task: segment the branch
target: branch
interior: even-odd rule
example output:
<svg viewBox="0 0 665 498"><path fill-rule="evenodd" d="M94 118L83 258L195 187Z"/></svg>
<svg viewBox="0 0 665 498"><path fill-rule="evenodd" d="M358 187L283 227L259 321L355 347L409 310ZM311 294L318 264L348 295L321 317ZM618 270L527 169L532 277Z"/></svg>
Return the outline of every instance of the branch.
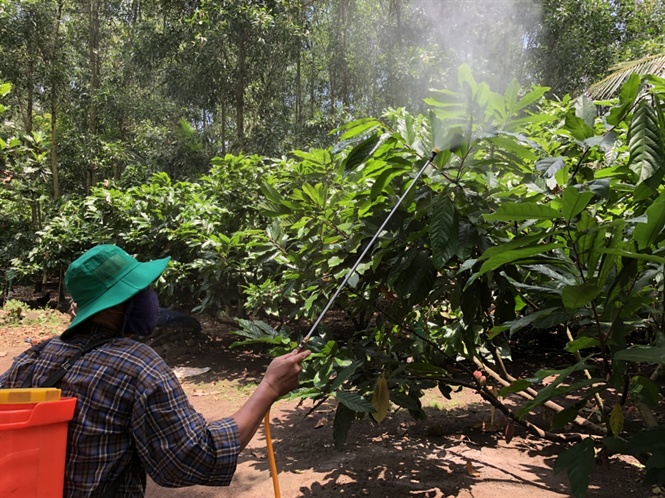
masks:
<svg viewBox="0 0 665 498"><path fill-rule="evenodd" d="M589 433L599 436L603 436L607 435L607 431L602 427L578 415L573 422L589 431ZM473 360L476 365L484 370L491 377L504 386L509 386L510 382L504 379L496 372L489 368L478 359L474 358ZM525 391L522 391L515 393L528 400L533 400L539 393L534 389L530 388ZM543 406L557 413L563 411L564 407L550 400L543 403ZM512 381L517 380L511 377Z"/></svg>

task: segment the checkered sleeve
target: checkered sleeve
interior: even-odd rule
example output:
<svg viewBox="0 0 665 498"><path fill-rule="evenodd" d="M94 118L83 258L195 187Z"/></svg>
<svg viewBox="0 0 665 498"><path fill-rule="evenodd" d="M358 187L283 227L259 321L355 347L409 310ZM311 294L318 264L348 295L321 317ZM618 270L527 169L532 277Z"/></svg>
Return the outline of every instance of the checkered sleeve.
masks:
<svg viewBox="0 0 665 498"><path fill-rule="evenodd" d="M157 484L167 487L178 487L196 484L219 486L229 485L235 471L240 448L239 431L232 417L209 423L190 404L178 380L170 369L154 369L148 368L143 380L139 396L134 405L132 423L135 444L146 471Z"/></svg>

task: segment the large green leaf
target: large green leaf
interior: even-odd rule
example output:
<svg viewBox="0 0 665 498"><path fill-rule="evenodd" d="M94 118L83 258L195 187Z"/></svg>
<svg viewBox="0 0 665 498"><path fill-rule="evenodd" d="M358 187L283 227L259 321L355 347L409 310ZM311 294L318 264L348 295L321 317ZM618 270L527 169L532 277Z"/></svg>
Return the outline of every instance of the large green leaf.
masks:
<svg viewBox="0 0 665 498"><path fill-rule="evenodd" d="M665 160L665 154L663 147L662 130L660 130L657 113L647 100L643 99L639 103L634 113L628 132L629 166L638 176L637 184L644 182L655 176L657 183L663 175Z"/></svg>
<svg viewBox="0 0 665 498"><path fill-rule="evenodd" d="M635 346L634 347L617 352L614 356L615 360L621 360L637 362L644 362L658 364L665 364L665 347Z"/></svg>
<svg viewBox="0 0 665 498"><path fill-rule="evenodd" d="M594 442L590 437L564 451L556 460L554 466L555 473L558 473L566 469L573 495L577 498L584 498L587 494L587 489L590 482L590 476L595 464L595 459Z"/></svg>
<svg viewBox="0 0 665 498"><path fill-rule="evenodd" d="M322 184L318 184L313 186L307 183L303 183L302 188L304 193L318 206L323 206L325 199L325 190Z"/></svg>
<svg viewBox="0 0 665 498"><path fill-rule="evenodd" d="M551 307L531 313L516 320L510 321L498 326L493 327L490 331L489 336L490 339L502 332L509 329L511 335L520 330L533 324L535 328L540 328L538 326L539 322L546 320L550 317L559 317L559 307ZM556 321L559 323L565 319L565 316L561 316L561 319Z"/></svg>
<svg viewBox="0 0 665 498"><path fill-rule="evenodd" d="M345 381L349 379L364 362L356 360L344 368L334 379L331 385L331 390L337 390Z"/></svg>
<svg viewBox="0 0 665 498"><path fill-rule="evenodd" d="M653 262L659 264L665 264L665 257L654 255L638 253L631 251L620 249L607 248L597 250L602 253L611 255L631 258L635 259L639 261L648 261Z"/></svg>
<svg viewBox="0 0 665 498"><path fill-rule="evenodd" d="M525 108L534 103L543 97L546 92L549 91L549 87L539 86L535 86L532 90L524 95L517 103L513 110L516 112Z"/></svg>
<svg viewBox="0 0 665 498"><path fill-rule="evenodd" d="M366 136L368 132L372 132L376 129L381 126L381 122L374 118L366 118L357 120L340 127L332 131L339 131L344 130L344 132L341 136L339 140L344 141L360 136Z"/></svg>
<svg viewBox="0 0 665 498"><path fill-rule="evenodd" d="M661 194L646 211L647 223L638 223L635 227L633 234L633 238L637 243L640 251L654 244L665 227L665 192Z"/></svg>
<svg viewBox="0 0 665 498"><path fill-rule="evenodd" d="M355 412L342 403L339 403L336 410L335 418L333 424L333 438L336 449L341 450L344 446L348 437L348 432L355 418Z"/></svg>
<svg viewBox="0 0 665 498"><path fill-rule="evenodd" d="M390 168L383 171L376 180L371 190L371 199L374 200L380 195L384 193L385 187L396 177L402 175L406 170L402 168Z"/></svg>
<svg viewBox="0 0 665 498"><path fill-rule="evenodd" d="M588 270L588 277L592 278L595 273L598 262L601 254L596 249L604 248L605 240L605 228L598 226L597 220L586 212L582 212L576 226L575 234L578 236L576 243L577 247L577 256L580 261Z"/></svg>
<svg viewBox="0 0 665 498"><path fill-rule="evenodd" d="M437 272L432 263L430 256L426 251L414 250L409 253L406 266L403 267L396 276L396 280L394 284L395 289L400 296L407 299L412 305L423 301L432 289L435 281Z"/></svg>
<svg viewBox="0 0 665 498"><path fill-rule="evenodd" d="M525 143L521 143L512 136L504 132L487 140L505 151L513 153L522 161L528 163L536 160L537 156L532 147Z"/></svg>
<svg viewBox="0 0 665 498"><path fill-rule="evenodd" d="M371 156L380 142L382 136L372 135L354 147L348 155L344 163L345 170L352 170L365 161Z"/></svg>
<svg viewBox="0 0 665 498"><path fill-rule="evenodd" d="M334 395L339 402L355 412L368 413L374 412L374 408L371 403L371 402L364 398L359 394L347 391L336 391Z"/></svg>
<svg viewBox="0 0 665 498"><path fill-rule="evenodd" d="M565 220L568 222L584 210L593 197L593 193L589 192L580 192L575 186L568 186L563 193L562 213Z"/></svg>
<svg viewBox="0 0 665 498"><path fill-rule="evenodd" d="M541 240L545 238L549 238L557 235L559 231L549 232L541 231L527 235L515 238L503 244L487 248L479 258L478 256L478 261L482 261L507 251L535 245Z"/></svg>
<svg viewBox="0 0 665 498"><path fill-rule="evenodd" d="M572 135L576 140L583 141L594 136L594 129L588 125L585 120L575 115L575 111L571 110L566 116L565 121L565 127Z"/></svg>
<svg viewBox="0 0 665 498"><path fill-rule="evenodd" d="M574 353L582 349L592 347L596 347L600 345L600 341L595 338L587 336L582 336L567 343L564 349L569 352Z"/></svg>
<svg viewBox="0 0 665 498"><path fill-rule="evenodd" d="M432 246L432 261L435 268L442 270L446 264L457 252L458 248L459 218L453 202L447 197L441 194L433 204L431 211L431 218L429 226L429 233Z"/></svg>
<svg viewBox="0 0 665 498"><path fill-rule="evenodd" d="M576 99L574 104L575 112L576 116L582 119L587 126L592 129L594 125L595 119L597 115L597 110L596 106L591 99L589 99L586 95L582 95Z"/></svg>
<svg viewBox="0 0 665 498"><path fill-rule="evenodd" d="M597 286L587 282L579 285L568 285L563 288L561 297L565 308L571 313L578 309L583 307L597 297L601 291Z"/></svg>
<svg viewBox="0 0 665 498"><path fill-rule="evenodd" d="M526 202L520 203L506 202L501 204L495 213L491 214L482 214L487 221L514 221L537 220L550 220L560 218L560 212L550 206L534 203Z"/></svg>
<svg viewBox="0 0 665 498"><path fill-rule="evenodd" d="M615 266L620 257L615 254L608 254L602 259L598 273L598 285L605 285L605 283L615 269ZM621 220L612 227L609 241L607 244L607 248L613 250L618 250L623 241L623 230L625 223ZM594 253L598 254L603 254L603 241L598 241L600 242L595 244ZM591 274L591 268L589 268L590 274Z"/></svg>
<svg viewBox="0 0 665 498"><path fill-rule="evenodd" d="M478 272L478 276L482 275L487 272L495 269L505 264L514 262L551 251L558 248L565 247L563 244L555 243L548 244L541 244L514 250L510 250L499 253L485 261Z"/></svg>

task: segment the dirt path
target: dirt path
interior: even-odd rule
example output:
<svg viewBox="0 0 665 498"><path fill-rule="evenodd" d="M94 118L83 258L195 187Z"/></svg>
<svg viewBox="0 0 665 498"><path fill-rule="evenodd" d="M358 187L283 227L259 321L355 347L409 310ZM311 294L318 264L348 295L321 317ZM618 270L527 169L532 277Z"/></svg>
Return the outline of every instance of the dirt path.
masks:
<svg viewBox="0 0 665 498"><path fill-rule="evenodd" d="M415 421L405 412L391 413L380 426L366 419L357 421L351 429L346 447L341 452L334 448L332 434L334 406L329 403L308 415L312 402L280 401L272 408L271 427L279 473L281 497L383 497L532 498L557 498L570 496L565 475L554 475L552 465L560 448L519 431L508 445L501 432L502 420L496 414L494 422L498 428L490 427L490 410L473 392L461 391L448 401L436 392L428 393L425 399L427 420ZM212 420L232 414L248 396L269 360L260 354L228 349L228 340L220 338L207 348L179 346L166 349L162 354L171 366L210 367L209 372L182 381L192 403L207 419ZM260 498L274 496L268 464L264 433L262 427L241 457L232 485L228 488L195 486L181 489L162 488L149 481L147 498L209 497ZM651 488L641 484L643 473L635 461L625 458L612 458L608 465L595 468L588 498L645 498L657 496ZM0 328L0 373L8 367L12 358L28 346L24 341L27 332Z"/></svg>

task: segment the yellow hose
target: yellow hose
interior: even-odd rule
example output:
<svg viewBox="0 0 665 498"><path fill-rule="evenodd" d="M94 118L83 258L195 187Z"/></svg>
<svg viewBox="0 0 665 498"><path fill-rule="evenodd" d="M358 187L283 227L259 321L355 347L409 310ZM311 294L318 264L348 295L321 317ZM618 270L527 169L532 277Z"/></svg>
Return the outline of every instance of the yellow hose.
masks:
<svg viewBox="0 0 665 498"><path fill-rule="evenodd" d="M266 439L267 451L270 469L272 477L275 498L281 498L278 478L276 462L274 454L271 436L270 431L270 411L268 411L265 416L264 421L264 427Z"/></svg>

